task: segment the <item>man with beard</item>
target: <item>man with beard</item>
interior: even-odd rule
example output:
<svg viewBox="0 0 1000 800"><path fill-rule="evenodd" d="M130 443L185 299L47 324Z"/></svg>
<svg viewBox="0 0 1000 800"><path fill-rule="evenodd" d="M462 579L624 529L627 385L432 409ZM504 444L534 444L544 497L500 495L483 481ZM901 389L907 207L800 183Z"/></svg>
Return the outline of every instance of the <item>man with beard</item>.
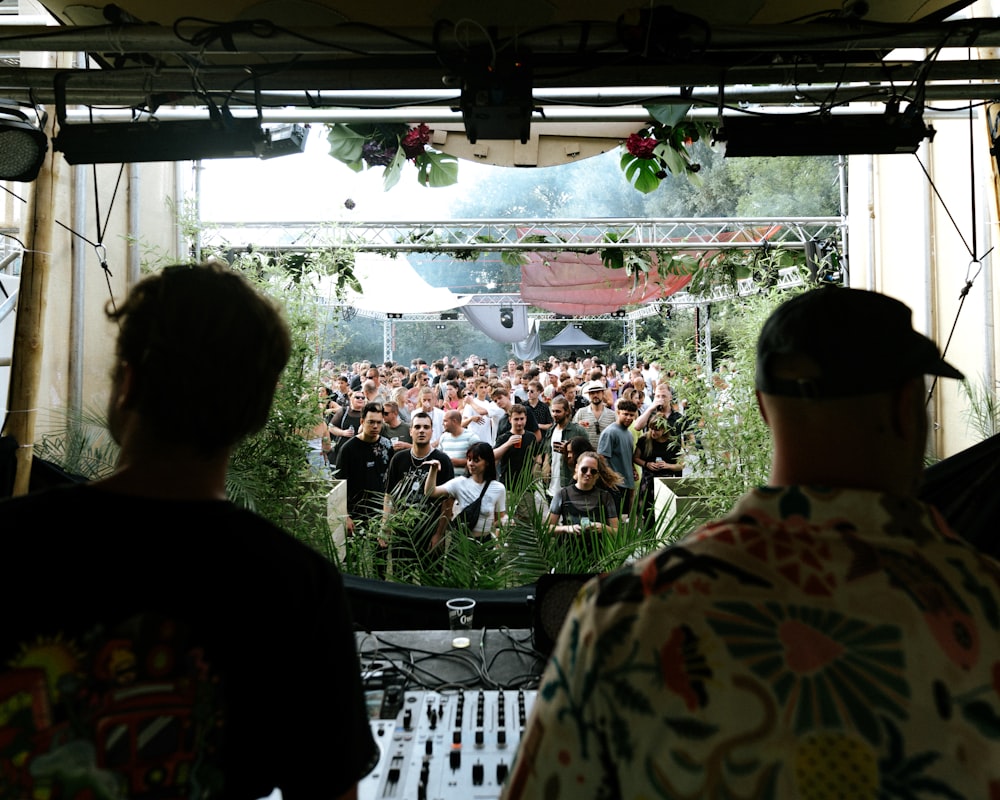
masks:
<svg viewBox="0 0 1000 800"><path fill-rule="evenodd" d="M437 478L437 486L453 478L455 474L450 458L443 451L431 447L433 424L430 415L423 411L417 411L412 416L410 430L412 445L409 450L397 452L390 462L385 487L385 517L407 509L419 509L419 518L404 530L393 529L392 540L387 542L394 575L411 568L414 561L429 563L430 543L441 512L440 501L426 498L424 489L429 459L441 462Z"/></svg>
<svg viewBox="0 0 1000 800"><path fill-rule="evenodd" d="M549 484L547 488L550 495L555 495L561 487L569 485L573 480L573 470L568 468L564 456L566 444L569 440L575 437L586 437L587 433L586 429L572 421L569 404L564 396L553 398L550 409L554 423L547 433L546 443L551 454L551 475Z"/></svg>
<svg viewBox="0 0 1000 800"><path fill-rule="evenodd" d="M589 405L577 411L574 417L573 421L585 428L592 446L596 452L602 432L616 423L616 413L605 404L605 395L606 387L599 381L592 381L584 385L583 392L589 397Z"/></svg>

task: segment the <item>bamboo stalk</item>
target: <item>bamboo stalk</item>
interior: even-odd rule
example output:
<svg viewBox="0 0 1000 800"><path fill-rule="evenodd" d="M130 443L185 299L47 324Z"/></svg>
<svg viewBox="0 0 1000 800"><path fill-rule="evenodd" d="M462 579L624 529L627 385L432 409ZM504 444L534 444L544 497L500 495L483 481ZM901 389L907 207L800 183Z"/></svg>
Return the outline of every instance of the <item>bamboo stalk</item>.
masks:
<svg viewBox="0 0 1000 800"><path fill-rule="evenodd" d="M36 415L44 342L44 326L48 283L54 235L55 201L60 169L63 159L50 149L30 193L28 208L28 224L25 234L25 252L23 256L14 339L8 411L4 433L13 436L19 445L16 457L17 470L13 491L14 496L27 494L29 486ZM53 122L51 118L45 131L50 141L53 135Z"/></svg>

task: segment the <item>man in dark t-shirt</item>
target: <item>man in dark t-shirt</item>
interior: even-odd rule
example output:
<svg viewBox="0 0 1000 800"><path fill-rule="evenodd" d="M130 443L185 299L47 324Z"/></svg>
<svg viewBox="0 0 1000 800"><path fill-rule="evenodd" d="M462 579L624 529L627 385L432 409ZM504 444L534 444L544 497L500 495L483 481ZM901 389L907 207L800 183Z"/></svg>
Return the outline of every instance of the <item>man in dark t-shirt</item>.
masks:
<svg viewBox="0 0 1000 800"><path fill-rule="evenodd" d="M0 797L191 797L236 800L265 797L278 787L285 800L355 797L357 783L379 758L367 719L350 617L340 575L329 562L267 521L228 502L224 489L232 447L266 422L273 392L290 352L290 336L276 306L257 293L238 273L216 264L169 267L142 280L110 316L119 326L107 424L122 453L114 474L100 481L0 502L0 609ZM233 407L230 362L240 352L241 402Z"/></svg>
<svg viewBox="0 0 1000 800"><path fill-rule="evenodd" d="M415 561L430 565L431 540L441 513L441 502L424 496L424 487L429 461L441 461L436 483L440 485L454 477L454 469L448 456L440 450L430 446L433 424L429 415L418 410L411 419L410 434L412 441L411 449L396 453L390 462L385 486L386 508L386 520L393 520L393 513L405 509L418 509L421 513L407 524L406 530L393 530L390 551L394 577L399 577L400 570L404 572L413 565L405 563Z"/></svg>
<svg viewBox="0 0 1000 800"><path fill-rule="evenodd" d="M381 404L372 402L365 405L362 411L362 426L358 435L348 439L338 452L336 468L336 476L346 481L347 505L346 531L348 536L353 536L357 525L372 521L381 515L388 467L393 452L391 442L381 434L384 419Z"/></svg>
<svg viewBox="0 0 1000 800"><path fill-rule="evenodd" d="M508 412L509 428L499 433L494 451L498 464L501 482L509 489L514 488L524 489L532 479L535 457L540 453L534 437L527 429L526 423L530 416L524 406L515 403Z"/></svg>

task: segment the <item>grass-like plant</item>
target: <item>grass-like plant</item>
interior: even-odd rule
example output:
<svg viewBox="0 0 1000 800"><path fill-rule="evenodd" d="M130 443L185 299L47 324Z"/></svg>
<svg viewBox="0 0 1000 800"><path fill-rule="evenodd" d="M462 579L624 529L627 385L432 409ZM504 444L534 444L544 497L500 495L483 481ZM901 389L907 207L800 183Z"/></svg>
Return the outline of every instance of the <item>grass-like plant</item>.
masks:
<svg viewBox="0 0 1000 800"><path fill-rule="evenodd" d="M694 334L687 341L645 342L639 350L648 361L659 361L661 370L674 372L669 379L676 402L683 404L687 423L683 447L685 460L693 475L707 479L712 491L705 499L711 517L725 514L737 498L754 487L767 482L771 458L770 435L757 406L755 390L756 343L761 327L774 308L791 297L795 292L772 290L712 307L713 338L726 343L725 351L715 352L715 368L710 375L705 372L705 355L696 348Z"/></svg>
<svg viewBox="0 0 1000 800"><path fill-rule="evenodd" d="M974 383L967 378L960 381L961 391L965 395L968 405L964 413L969 428L976 433L981 441L1000 433L1000 402L997 385L991 386L984 378Z"/></svg>

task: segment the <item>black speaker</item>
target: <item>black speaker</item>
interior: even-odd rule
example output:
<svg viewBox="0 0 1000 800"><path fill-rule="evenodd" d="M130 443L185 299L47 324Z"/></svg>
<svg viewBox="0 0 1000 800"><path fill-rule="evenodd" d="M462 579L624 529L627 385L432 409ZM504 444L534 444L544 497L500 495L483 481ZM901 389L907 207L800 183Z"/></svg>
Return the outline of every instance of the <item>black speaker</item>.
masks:
<svg viewBox="0 0 1000 800"><path fill-rule="evenodd" d="M577 574L547 574L540 576L536 583L532 618L533 648L548 657L550 654L574 599L584 584L600 573L581 573Z"/></svg>

